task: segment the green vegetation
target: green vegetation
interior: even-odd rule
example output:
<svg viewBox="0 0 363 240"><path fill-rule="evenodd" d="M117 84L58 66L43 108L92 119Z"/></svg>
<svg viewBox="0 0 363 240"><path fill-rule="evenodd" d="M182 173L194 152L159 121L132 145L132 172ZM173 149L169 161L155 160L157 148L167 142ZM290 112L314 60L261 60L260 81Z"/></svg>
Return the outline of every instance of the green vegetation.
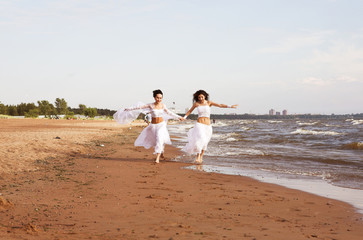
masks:
<svg viewBox="0 0 363 240"><path fill-rule="evenodd" d="M90 117L93 118L97 115L97 109L95 108L86 108L84 112L85 115Z"/></svg>
<svg viewBox="0 0 363 240"><path fill-rule="evenodd" d="M63 114L65 119L73 119L75 114L83 115L90 118L94 118L96 116L105 116L110 117L116 112L108 109L100 109L88 107L83 104L79 104L79 108L70 108L64 98L56 98L54 104L50 103L46 100L37 101L37 105L33 103L23 103L16 105L6 105L0 102L0 116L8 118L14 116L24 116L27 118L36 118L42 115L47 118L55 118Z"/></svg>

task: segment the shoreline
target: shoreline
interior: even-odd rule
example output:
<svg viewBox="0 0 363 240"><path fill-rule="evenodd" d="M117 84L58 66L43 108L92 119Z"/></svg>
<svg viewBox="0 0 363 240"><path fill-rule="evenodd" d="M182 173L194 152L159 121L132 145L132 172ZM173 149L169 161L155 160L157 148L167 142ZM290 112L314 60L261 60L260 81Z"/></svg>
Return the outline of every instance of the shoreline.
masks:
<svg viewBox="0 0 363 240"><path fill-rule="evenodd" d="M279 176L273 174L269 175L265 171L263 176L262 172L250 170L237 169L232 167L228 167L212 165L207 165L203 164L202 168L197 166L189 166L185 168L197 171L201 171L210 172L228 175L233 175L252 178L258 181L267 183L274 184L291 189L297 190L323 197L335 200L342 201L351 205L356 209L357 213L363 214L363 190L359 189L348 188L336 186L324 181L320 179L310 177L300 178L290 178Z"/></svg>
<svg viewBox="0 0 363 240"><path fill-rule="evenodd" d="M360 239L363 233L362 215L355 212L354 208L349 204L273 184L260 182L249 177L226 175L217 173L199 172L182 169L192 164L172 161L180 154L178 149L167 145L166 152L167 160L157 164L153 163L153 151L132 146L142 127L122 127L109 121L99 122L50 122L46 120L25 121L7 120L8 128L2 121L0 127L7 130L0 132L0 141L6 140L6 133L11 140L15 134L22 145L12 141L12 145L28 151L20 159L29 161L29 166L34 165L32 170L4 174L0 174L0 213L3 217L0 221L0 238L9 239L140 239L271 239ZM13 148L14 152L1 152L3 160L19 162L19 158L11 159L19 153ZM45 151L49 156L42 159L33 157L31 151L39 154ZM58 134L62 139L53 139Z"/></svg>
<svg viewBox="0 0 363 240"><path fill-rule="evenodd" d="M355 188L355 186L347 184L343 186L336 185L325 178L324 173L316 176L307 174L290 174L277 171L267 171L269 170L252 169L244 166L243 159L238 159L238 155L233 159L226 159L226 162L216 160L216 149L212 149L212 155L208 156L208 151L203 164L204 171L209 172L214 172L224 174L246 176L264 182L271 183L290 188L299 190L320 196L342 201L346 202L357 208L357 212L363 214L363 188ZM185 138L174 138L175 145L181 149L184 144L185 146ZM177 159L183 162L190 162L194 157L184 154ZM170 127L171 131L177 134L181 134L184 129L183 127ZM214 147L218 145L218 140L213 140L213 137L211 143L214 141ZM195 170L196 166L192 166L191 169ZM220 122L218 123L225 124L224 122ZM267 164L274 164L271 162ZM227 154L228 150L225 151Z"/></svg>

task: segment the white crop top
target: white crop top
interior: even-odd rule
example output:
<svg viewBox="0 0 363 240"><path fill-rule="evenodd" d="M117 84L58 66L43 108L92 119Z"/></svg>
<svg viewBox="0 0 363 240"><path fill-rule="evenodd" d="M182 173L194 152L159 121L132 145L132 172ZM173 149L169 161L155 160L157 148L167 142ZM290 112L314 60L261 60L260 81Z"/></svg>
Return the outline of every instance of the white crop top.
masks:
<svg viewBox="0 0 363 240"><path fill-rule="evenodd" d="M158 109L152 108L150 113L151 113L152 118L162 117L163 115L164 109Z"/></svg>
<svg viewBox="0 0 363 240"><path fill-rule="evenodd" d="M197 108L198 114L198 118L201 117L206 117L210 118L210 106L208 105L199 105Z"/></svg>

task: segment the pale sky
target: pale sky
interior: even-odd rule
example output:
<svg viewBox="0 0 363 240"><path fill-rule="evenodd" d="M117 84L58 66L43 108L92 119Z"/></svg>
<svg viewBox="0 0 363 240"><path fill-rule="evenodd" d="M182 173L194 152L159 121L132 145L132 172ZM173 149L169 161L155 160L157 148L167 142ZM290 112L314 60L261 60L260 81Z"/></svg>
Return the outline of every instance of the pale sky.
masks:
<svg viewBox="0 0 363 240"><path fill-rule="evenodd" d="M212 101L227 104L239 104L238 110L213 108L214 113L238 113L267 114L270 108L280 111L287 109L289 113L321 113L326 114L363 113L363 0L213 0L26 0L0 0L0 101L5 104L19 104L47 100L53 104L57 97L65 99L72 108L82 104L92 107L114 109L130 106L140 101L148 103L153 101L152 90L160 88L164 93L164 103L171 107L173 101L178 109L183 110L192 105L192 95L196 90L203 89L209 92Z"/></svg>

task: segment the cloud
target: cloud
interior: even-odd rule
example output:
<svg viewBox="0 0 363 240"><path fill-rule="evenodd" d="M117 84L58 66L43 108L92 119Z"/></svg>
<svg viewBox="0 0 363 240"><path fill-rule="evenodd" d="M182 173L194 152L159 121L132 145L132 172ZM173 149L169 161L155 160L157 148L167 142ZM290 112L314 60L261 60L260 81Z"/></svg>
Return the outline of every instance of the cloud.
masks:
<svg viewBox="0 0 363 240"><path fill-rule="evenodd" d="M347 76L341 76L337 78L337 80L338 82L351 83L363 82L363 79L360 80L353 77Z"/></svg>
<svg viewBox="0 0 363 240"><path fill-rule="evenodd" d="M320 78L312 77L308 77L304 79L303 79L300 81L299 82L305 85L322 86L327 86L331 84L333 82L326 80L324 80Z"/></svg>
<svg viewBox="0 0 363 240"><path fill-rule="evenodd" d="M328 36L332 35L335 32L331 31L321 31L319 32L305 33L296 35L286 36L285 38L279 39L279 43L274 46L259 49L258 52L263 53L288 53L305 47L318 46L326 42Z"/></svg>
<svg viewBox="0 0 363 240"><path fill-rule="evenodd" d="M346 41L334 41L331 47L326 50L315 50L312 57L305 62L309 64L325 63L343 65L357 64L361 65L363 60L363 50L362 46L356 46Z"/></svg>
<svg viewBox="0 0 363 240"><path fill-rule="evenodd" d="M344 82L348 83L359 82L363 82L363 46L353 44L348 41L336 41L330 46L332 47L322 50L316 50L311 54L309 58L302 60L300 64L308 71L321 75L329 76L331 78L336 82Z"/></svg>
<svg viewBox="0 0 363 240"><path fill-rule="evenodd" d="M303 85L308 85L317 87L321 87L334 86L342 84L353 83L363 83L363 81L350 76L337 76L339 77L330 78L322 79L324 78L312 77L307 77L303 79L297 82Z"/></svg>
<svg viewBox="0 0 363 240"><path fill-rule="evenodd" d="M28 26L34 24L41 24L52 19L59 19L78 18L76 19L93 18L99 16L118 16L139 14L141 13L157 11L165 6L167 3L159 1L145 1L139 2L127 0L114 1L110 0L99 1L95 0L66 0L44 1L37 1L33 4L29 4L19 1L8 0L0 2L0 26Z"/></svg>

